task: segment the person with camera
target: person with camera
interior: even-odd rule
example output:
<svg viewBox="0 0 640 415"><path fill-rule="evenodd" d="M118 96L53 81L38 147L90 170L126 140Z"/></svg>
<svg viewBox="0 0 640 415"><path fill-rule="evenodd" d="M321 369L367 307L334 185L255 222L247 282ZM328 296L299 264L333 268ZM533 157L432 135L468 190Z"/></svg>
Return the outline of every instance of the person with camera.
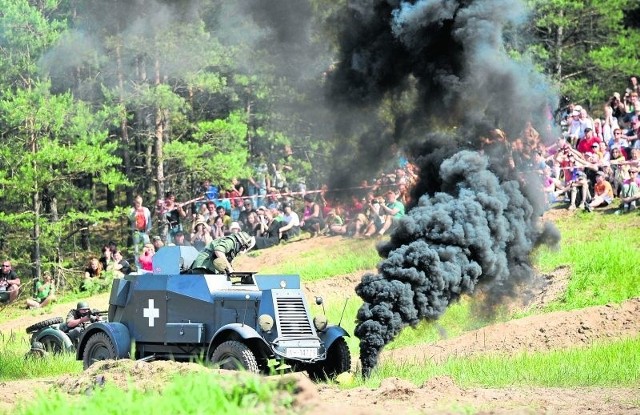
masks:
<svg viewBox="0 0 640 415"><path fill-rule="evenodd" d="M79 338L88 325L101 320L101 317L91 310L88 303L85 301L79 301L75 309L71 309L67 315L66 322L60 325L60 330L66 333L73 343L77 345Z"/></svg>
<svg viewBox="0 0 640 415"><path fill-rule="evenodd" d="M5 260L2 264L2 268L0 271L0 290L4 295L0 298L0 302L5 302L10 303L16 300L18 296L21 283L20 279L12 268L12 264L9 260Z"/></svg>
<svg viewBox="0 0 640 415"><path fill-rule="evenodd" d="M55 285L51 273L47 272L44 272L42 280L38 279L35 284L35 296L32 298L26 300L26 304L28 308L41 308L46 306L50 303L55 300Z"/></svg>

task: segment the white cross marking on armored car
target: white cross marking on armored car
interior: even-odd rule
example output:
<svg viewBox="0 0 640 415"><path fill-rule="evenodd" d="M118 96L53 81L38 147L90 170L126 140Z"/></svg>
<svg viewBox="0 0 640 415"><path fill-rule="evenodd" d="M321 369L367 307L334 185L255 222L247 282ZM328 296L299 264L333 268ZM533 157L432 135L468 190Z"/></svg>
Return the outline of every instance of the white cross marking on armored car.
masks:
<svg viewBox="0 0 640 415"><path fill-rule="evenodd" d="M149 304L148 308L144 308L143 310L143 314L144 318L148 318L149 320L149 327L154 327L154 320L155 318L159 318L159 308L155 308L154 299L149 299Z"/></svg>

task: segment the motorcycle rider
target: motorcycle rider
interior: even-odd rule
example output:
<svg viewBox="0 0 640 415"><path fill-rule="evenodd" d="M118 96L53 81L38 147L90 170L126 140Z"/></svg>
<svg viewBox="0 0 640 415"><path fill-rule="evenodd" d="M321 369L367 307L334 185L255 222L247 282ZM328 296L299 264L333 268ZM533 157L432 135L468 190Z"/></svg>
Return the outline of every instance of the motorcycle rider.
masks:
<svg viewBox="0 0 640 415"><path fill-rule="evenodd" d="M100 320L100 316L93 315L88 303L85 301L79 301L75 309L71 309L67 315L66 322L60 325L60 330L66 333L73 343L77 345L80 336L87 326L90 324Z"/></svg>

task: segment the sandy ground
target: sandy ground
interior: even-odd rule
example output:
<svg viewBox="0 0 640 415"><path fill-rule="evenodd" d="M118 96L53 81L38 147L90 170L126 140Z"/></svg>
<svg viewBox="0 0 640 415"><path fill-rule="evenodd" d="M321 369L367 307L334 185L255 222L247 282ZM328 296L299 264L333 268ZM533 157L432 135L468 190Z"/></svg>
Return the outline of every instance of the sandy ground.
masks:
<svg viewBox="0 0 640 415"><path fill-rule="evenodd" d="M443 414L466 413L497 414L640 414L640 388L462 388L449 377L435 377L420 385L396 378L386 378L378 389L360 388L344 389L334 385L312 383L301 373L295 376L298 383L295 412L312 415L341 414ZM635 298L618 305L607 305L566 312L549 313L491 325L431 344L384 351L381 358L420 364L426 361L440 361L450 356L464 356L489 354L509 356L523 351L554 350L589 344L596 340L638 336L640 332L640 298ZM126 389L132 376L136 381L136 386L144 388L159 388L173 374L206 369L198 365L167 362L150 363L123 361L93 367L79 375L68 375L53 379L24 380L0 383L3 393L0 410L10 412L18 402L28 401L37 391L52 387L73 394L83 393L97 384L111 382ZM540 307L563 293L570 275L570 269L562 268L548 275L541 275L533 286L527 290L526 301L515 301L511 307ZM309 296L320 292L325 296L353 296L353 288L359 282L360 273L304 285ZM27 326L43 319L66 314L71 304L59 304L46 314L34 313L0 324L0 334L21 331ZM265 251L258 256L242 258L237 269L256 269L271 261L280 261L288 246ZM295 252L301 253L327 243L327 237L295 242ZM104 294L90 299L92 307L103 308L107 306L108 296ZM220 376L235 376L221 371Z"/></svg>

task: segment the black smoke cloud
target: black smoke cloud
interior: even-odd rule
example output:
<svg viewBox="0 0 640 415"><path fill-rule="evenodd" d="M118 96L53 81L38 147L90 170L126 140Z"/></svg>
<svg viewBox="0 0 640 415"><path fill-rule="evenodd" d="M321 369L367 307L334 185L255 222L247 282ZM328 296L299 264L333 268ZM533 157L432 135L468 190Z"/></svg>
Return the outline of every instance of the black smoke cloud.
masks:
<svg viewBox="0 0 640 415"><path fill-rule="evenodd" d="M522 40L518 30L526 15L521 2L508 0L422 0L416 1L382 0L374 1L352 0L342 16L341 51L339 63L329 77L328 97L341 112L349 115L339 124L347 131L361 131L361 144L355 148L392 149L391 143L400 144L420 168L421 176L414 195L418 202L399 223L390 240L377 248L383 259L376 274L366 274L355 291L365 301L358 313L355 333L360 339L360 352L363 374L368 376L377 363L380 351L405 327L414 326L423 319L436 320L451 303L482 286L487 309L514 293L516 287L532 278L531 251L541 243L555 244L560 237L554 227L540 222L542 211L540 187L535 176L512 165L509 141L481 151L484 140L493 128L501 128L511 139L519 136L528 121L546 135L548 108L556 102L553 92L525 59L514 61L507 52L507 46L516 47ZM396 109L396 119L389 129L367 129L352 123L390 107ZM406 105L406 96L412 96L411 105ZM336 177L347 176L339 168ZM381 165L378 161L359 164ZM379 155L386 156L391 152L379 151Z"/></svg>

